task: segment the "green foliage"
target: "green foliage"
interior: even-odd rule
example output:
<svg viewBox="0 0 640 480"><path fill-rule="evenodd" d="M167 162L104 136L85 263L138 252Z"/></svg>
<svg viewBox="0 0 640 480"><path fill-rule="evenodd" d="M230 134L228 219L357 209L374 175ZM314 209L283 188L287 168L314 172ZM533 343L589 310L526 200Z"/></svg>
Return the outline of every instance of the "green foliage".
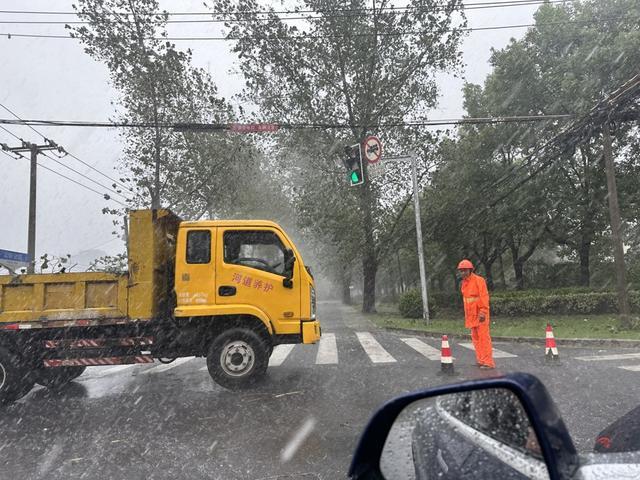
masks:
<svg viewBox="0 0 640 480"><path fill-rule="evenodd" d="M68 272L76 265L70 265L69 262L71 255L69 254L58 256L45 253L40 257L41 262L40 265L36 265L36 271L40 273L63 273Z"/></svg>
<svg viewBox="0 0 640 480"><path fill-rule="evenodd" d="M128 270L128 262L126 254L121 253L113 256L109 255L100 257L93 261L90 265L87 271L94 272L121 273Z"/></svg>
<svg viewBox="0 0 640 480"><path fill-rule="evenodd" d="M119 166L123 194L129 199L129 207L169 207L184 218L197 219L207 213L210 217L232 216L245 209L247 204L262 204L264 199L257 201L247 192L258 185L260 176L258 155L246 136L222 135L218 132L182 132L157 126L163 123L178 122L226 123L235 121L234 112L228 103L219 97L215 84L208 72L193 65L191 49L181 50L165 39L168 13L162 12L158 0L79 0L75 7L79 18L87 25L68 26L71 36L78 39L91 57L105 64L109 70L111 82L118 92L116 120L125 123L148 123L150 128L124 129L119 133L124 147ZM105 210L122 218L123 211Z"/></svg>
<svg viewBox="0 0 640 480"><path fill-rule="evenodd" d="M403 293L400 297L398 307L401 315L406 318L422 318L423 314L423 309L421 293L419 289L412 289ZM432 303L429 303L429 314L430 318L435 318L438 310L436 305Z"/></svg>
<svg viewBox="0 0 640 480"><path fill-rule="evenodd" d="M547 290L537 289L518 291L497 291L492 293L490 297L491 315L511 317L534 315L555 315L617 313L617 294L613 291L593 291L586 287L569 287ZM430 294L430 302L435 304L438 308L462 312L461 294L457 293L446 293L439 292ZM629 295L633 312L640 312L640 292L632 291Z"/></svg>
<svg viewBox="0 0 640 480"><path fill-rule="evenodd" d="M371 6L363 0L299 0L291 3L290 8L304 10L313 9L316 13L295 24L281 20L272 7L266 8L256 0L214 0L213 12L228 11L230 18L242 17L242 22L228 21L228 35L235 38L233 49L240 59L239 66L247 81L245 97L260 106L258 117L284 123L319 124L343 124L349 128L323 132L282 132L274 155L280 162L280 175L292 195L301 226L330 245L334 253L326 258L337 278L350 279L352 270L362 266L364 280L363 297L365 310L373 306L377 268L382 257L395 235L396 219L410 199L406 189L408 164L376 179L370 178L364 165L364 185L349 187L344 168L337 165L345 146L361 142L367 134L381 134L387 153L417 150L424 162L430 135L401 128L378 130L381 123L398 123L412 115L417 117L435 106L437 98L436 73L440 71L459 71L461 64L459 48L463 34L464 20L460 0L410 0L401 12L377 3L367 15L343 15L344 10L370 10ZM408 29L415 34L404 35Z"/></svg>
<svg viewBox="0 0 640 480"><path fill-rule="evenodd" d="M586 314L617 313L617 295L613 292L592 292L588 293L568 293L561 295L538 295L503 297L494 296L491 301L491 308L492 314L500 316L545 315L554 314L558 315L577 314ZM633 312L640 312L640 292L630 292L630 299Z"/></svg>

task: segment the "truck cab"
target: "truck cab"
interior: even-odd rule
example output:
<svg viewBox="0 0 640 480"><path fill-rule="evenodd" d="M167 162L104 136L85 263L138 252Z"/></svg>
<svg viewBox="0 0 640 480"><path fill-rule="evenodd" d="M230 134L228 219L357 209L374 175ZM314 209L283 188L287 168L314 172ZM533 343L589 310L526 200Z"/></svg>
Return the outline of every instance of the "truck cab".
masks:
<svg viewBox="0 0 640 480"><path fill-rule="evenodd" d="M200 221L196 222L182 222L179 227L175 268L175 288L177 304L174 314L176 318L211 316L227 316L242 315L255 317L261 321L273 339L274 343L314 343L319 339L320 330L316 315L316 300L314 280L294 244L277 224L267 221Z"/></svg>

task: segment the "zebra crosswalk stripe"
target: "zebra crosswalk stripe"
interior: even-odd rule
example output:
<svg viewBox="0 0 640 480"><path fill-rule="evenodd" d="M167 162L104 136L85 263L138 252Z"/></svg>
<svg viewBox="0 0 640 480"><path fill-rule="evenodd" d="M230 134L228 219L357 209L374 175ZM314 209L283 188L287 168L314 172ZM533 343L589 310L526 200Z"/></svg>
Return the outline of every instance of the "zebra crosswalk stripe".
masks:
<svg viewBox="0 0 640 480"><path fill-rule="evenodd" d="M400 340L424 356L430 360L439 361L441 352L437 349L425 343L418 339L412 337L410 338L403 338Z"/></svg>
<svg viewBox="0 0 640 480"><path fill-rule="evenodd" d="M278 345L274 347L272 354L269 360L269 366L280 366L285 360L295 346L294 344L285 344L281 345Z"/></svg>
<svg viewBox="0 0 640 480"><path fill-rule="evenodd" d="M189 357L179 358L168 364L163 364L153 367L141 372L141 374L154 374L166 371L172 369L190 361L196 357L194 356Z"/></svg>
<svg viewBox="0 0 640 480"><path fill-rule="evenodd" d="M622 366L618 367L618 368L630 371L639 372L640 372L640 365L634 365L630 366Z"/></svg>
<svg viewBox="0 0 640 480"><path fill-rule="evenodd" d="M513 358L517 357L517 355L502 351L498 349L493 348L493 357L496 358ZM471 350L475 350L475 349L472 343L459 343L458 345Z"/></svg>
<svg viewBox="0 0 640 480"><path fill-rule="evenodd" d="M95 378L99 378L119 372L125 370L129 369L132 367L140 365L138 364L127 364L125 365L121 365L110 367L88 367L88 370L84 373L82 377L87 376L91 376Z"/></svg>
<svg viewBox="0 0 640 480"><path fill-rule="evenodd" d="M620 360L640 358L640 353L631 353L627 354L621 354L601 355L578 357L574 357L578 360L585 361L595 361L616 360Z"/></svg>
<svg viewBox="0 0 640 480"><path fill-rule="evenodd" d="M373 363L393 363L397 360L387 352L373 336L370 332L356 332L356 335L361 345Z"/></svg>
<svg viewBox="0 0 640 480"><path fill-rule="evenodd" d="M320 340L316 358L316 364L338 364L338 354L335 333L326 333L322 335Z"/></svg>

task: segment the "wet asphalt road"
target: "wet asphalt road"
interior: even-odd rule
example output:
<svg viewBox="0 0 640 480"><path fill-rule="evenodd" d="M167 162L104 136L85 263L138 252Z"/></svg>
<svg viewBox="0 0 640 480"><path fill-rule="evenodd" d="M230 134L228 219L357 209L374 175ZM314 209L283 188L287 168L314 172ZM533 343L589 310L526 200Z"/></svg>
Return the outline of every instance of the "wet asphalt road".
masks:
<svg viewBox="0 0 640 480"><path fill-rule="evenodd" d="M296 345L278 366L269 367L266 381L253 391L231 393L212 383L201 358L190 359L164 371L148 364L117 370L112 367L93 367L58 394L38 386L20 402L0 410L0 479L8 479L290 479L344 479L359 434L374 409L392 396L408 391L451 381L438 375L440 362L423 357L400 339L412 336L380 330L349 309L330 302L318 305L324 333L335 334L338 363L318 364L318 346ZM551 367L543 363L544 339L540 345L495 343L494 347L515 357L497 358L498 372L525 371L537 375L550 390L580 451L591 449L596 433L639 403L640 372L619 368L640 365L640 358L587 361L574 358L626 353L640 353L640 349L563 347L559 339L561 366ZM473 352L452 339L458 381L496 374L475 368ZM362 345L372 338L395 360L390 363L374 363ZM437 349L439 340L415 337ZM331 350L322 358L336 361ZM356 333L371 333L360 339Z"/></svg>

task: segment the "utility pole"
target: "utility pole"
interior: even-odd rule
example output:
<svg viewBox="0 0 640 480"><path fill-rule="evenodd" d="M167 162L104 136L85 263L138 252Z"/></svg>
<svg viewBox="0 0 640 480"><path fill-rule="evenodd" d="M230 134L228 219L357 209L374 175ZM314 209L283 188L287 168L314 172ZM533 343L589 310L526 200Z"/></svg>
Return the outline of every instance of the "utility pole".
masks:
<svg viewBox="0 0 640 480"><path fill-rule="evenodd" d="M28 235L28 240L27 253L29 263L27 267L27 273L30 274L34 273L35 259L36 227L36 210L37 176L37 157L39 153L49 150L53 150L64 151L54 142L45 138L46 145L39 145L24 141L22 141L22 146L16 147L12 147L2 144L3 150L18 154L30 152L30 172L29 195Z"/></svg>
<svg viewBox="0 0 640 480"><path fill-rule="evenodd" d="M413 191L415 218L417 241L417 246L419 261L419 266L421 285L421 294L423 306L423 318L428 325L430 322L430 318L428 305L427 284L422 234L421 221L421 214L419 199L419 190L417 178L416 154L415 153L411 155L412 167L412 173Z"/></svg>
<svg viewBox="0 0 640 480"><path fill-rule="evenodd" d="M623 328L630 328L630 306L627 289L621 222L618 199L611 139L609 123L605 122L603 126L603 150L608 191L608 199L610 219L616 276L619 314L620 312Z"/></svg>
<svg viewBox="0 0 640 480"><path fill-rule="evenodd" d="M428 325L430 322L430 317L428 303L428 295L427 286L426 267L422 234L419 195L419 189L417 175L417 156L414 152L413 154L394 157L382 157L381 161L382 165L398 161L411 161L412 173L412 180L415 216L416 233L421 289L421 294L423 309L423 318Z"/></svg>

